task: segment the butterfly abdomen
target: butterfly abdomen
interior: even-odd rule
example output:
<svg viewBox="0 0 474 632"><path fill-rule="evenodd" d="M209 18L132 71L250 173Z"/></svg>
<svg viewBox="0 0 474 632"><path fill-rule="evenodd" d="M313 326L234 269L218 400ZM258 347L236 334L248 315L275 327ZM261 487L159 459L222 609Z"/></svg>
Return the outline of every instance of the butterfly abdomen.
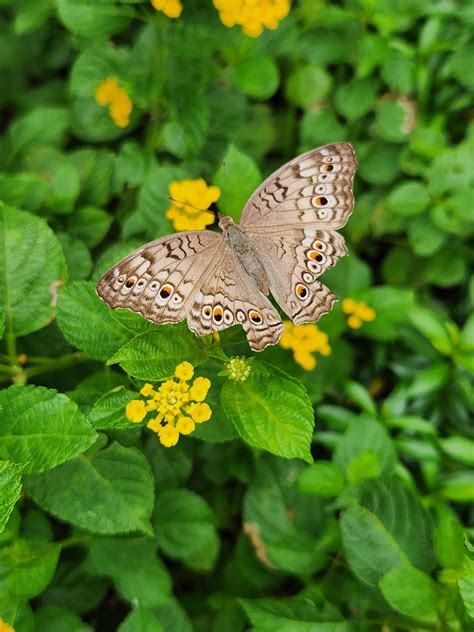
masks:
<svg viewBox="0 0 474 632"><path fill-rule="evenodd" d="M269 293L268 280L264 269L246 233L237 225L232 224L224 231L224 235L230 247L237 256L240 262L249 276L253 279L259 290L266 295Z"/></svg>

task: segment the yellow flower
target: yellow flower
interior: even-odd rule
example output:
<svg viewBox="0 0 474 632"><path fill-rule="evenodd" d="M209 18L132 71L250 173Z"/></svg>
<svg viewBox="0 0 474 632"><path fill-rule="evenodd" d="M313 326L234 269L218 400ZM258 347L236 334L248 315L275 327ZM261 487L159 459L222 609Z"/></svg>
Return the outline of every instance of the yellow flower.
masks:
<svg viewBox="0 0 474 632"><path fill-rule="evenodd" d="M209 378L200 377L196 378L191 386L187 383L194 376L194 366L185 360L175 368L174 377L163 381L157 390L151 384L147 383L140 389L140 394L147 398L146 402L142 400L133 400L126 405L125 413L128 419L136 424L143 421L149 412L154 411L158 413L155 417L149 418L146 424L147 428L157 434L160 443L167 448L176 445L180 435L187 435L195 431L195 423L201 423L210 419L212 411L209 405L203 402L211 385Z"/></svg>
<svg viewBox="0 0 474 632"><path fill-rule="evenodd" d="M133 108L133 104L129 96L125 90L119 86L115 77L110 77L101 81L95 92L95 98L97 103L102 106L109 106L109 115L117 126L121 128L126 127L129 123L129 117Z"/></svg>
<svg viewBox="0 0 474 632"><path fill-rule="evenodd" d="M250 37L258 37L262 33L264 28L276 29L283 18L287 16L290 10L290 4L289 0L213 0L213 4L219 12L220 21L229 29L235 25L240 25L244 33Z"/></svg>
<svg viewBox="0 0 474 632"><path fill-rule="evenodd" d="M174 229L178 231L187 230L201 230L214 222L214 217L212 213L205 210L220 198L220 189L216 186L208 185L203 178L198 178L194 180L188 179L180 181L174 181L169 184L168 190L172 203L166 212L166 217L172 221Z"/></svg>
<svg viewBox="0 0 474 632"><path fill-rule="evenodd" d="M191 399L198 402L202 402L206 397L211 384L210 380L207 378L199 377L194 380L190 390Z"/></svg>
<svg viewBox="0 0 474 632"><path fill-rule="evenodd" d="M376 317L376 313L374 309L368 306L363 302L359 303L352 298L345 298L342 303L343 312L348 315L347 322L352 329L357 329L361 327L363 323L373 321Z"/></svg>
<svg viewBox="0 0 474 632"><path fill-rule="evenodd" d="M192 378L194 374L194 370L192 365L188 361L184 361L176 367L175 372L175 376L179 379L184 381L188 381Z"/></svg>
<svg viewBox="0 0 474 632"><path fill-rule="evenodd" d="M192 403L187 407L187 411L191 416L195 423L202 423L207 421L211 418L212 412L210 407L207 403Z"/></svg>
<svg viewBox="0 0 474 632"><path fill-rule="evenodd" d="M314 324L307 324L295 325L290 321L284 321L284 331L279 343L282 348L292 350L294 359L304 370L311 371L316 367L317 361L313 354L317 352L325 357L331 354L331 348L328 342L328 335L322 331Z"/></svg>
<svg viewBox="0 0 474 632"><path fill-rule="evenodd" d="M24 365L27 362L28 358L26 354L22 353L23 354L19 354L16 359L17 361L20 365ZM1 628L0 627L0 632L1 632Z"/></svg>
<svg viewBox="0 0 474 632"><path fill-rule="evenodd" d="M14 628L7 623L0 617L0 632L15 632Z"/></svg>
<svg viewBox="0 0 474 632"><path fill-rule="evenodd" d="M251 367L245 357L232 357L227 364L226 369L229 379L235 381L245 381L249 376L251 371Z"/></svg>
<svg viewBox="0 0 474 632"><path fill-rule="evenodd" d="M156 10L161 11L167 16L171 18L175 18L179 17L182 11L183 7L180 0L151 0L151 4Z"/></svg>
<svg viewBox="0 0 474 632"><path fill-rule="evenodd" d="M141 400L133 400L127 403L125 411L126 416L130 421L134 423L138 423L142 422L146 415L147 411L145 402Z"/></svg>

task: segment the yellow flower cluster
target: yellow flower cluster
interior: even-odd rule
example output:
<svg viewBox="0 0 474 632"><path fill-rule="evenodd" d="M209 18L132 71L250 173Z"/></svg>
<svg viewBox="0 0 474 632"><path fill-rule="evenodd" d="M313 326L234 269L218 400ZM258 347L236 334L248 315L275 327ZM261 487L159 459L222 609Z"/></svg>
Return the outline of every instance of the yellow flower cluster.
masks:
<svg viewBox="0 0 474 632"><path fill-rule="evenodd" d="M374 309L368 306L363 302L358 303L352 298L345 298L342 303L343 312L348 315L347 322L349 326L354 329L357 329L361 327L364 321L367 322L373 321L376 317L376 313Z"/></svg>
<svg viewBox="0 0 474 632"><path fill-rule="evenodd" d="M290 10L290 4L289 0L213 0L213 4L219 12L219 16L221 21L225 26L230 28L236 25L240 25L244 33L250 37L256 37L260 36L264 28L276 29L280 21L287 16Z"/></svg>
<svg viewBox="0 0 474 632"><path fill-rule="evenodd" d="M7 623L1 618L0 619L0 632L15 632L13 627L11 626Z"/></svg>
<svg viewBox="0 0 474 632"><path fill-rule="evenodd" d="M157 10L163 12L167 16L171 18L178 18L182 11L183 7L180 0L151 0L152 6Z"/></svg>
<svg viewBox="0 0 474 632"><path fill-rule="evenodd" d="M290 321L284 321L284 331L279 344L285 349L289 349L293 350L293 356L295 361L305 370L310 371L316 367L317 361L313 354L317 352L324 356L328 356L331 352L331 348L328 342L328 335L322 331L314 324L307 324L295 325Z"/></svg>
<svg viewBox="0 0 474 632"><path fill-rule="evenodd" d="M174 229L178 231L187 230L201 230L215 221L212 213L203 211L208 208L219 199L221 191L217 186L207 185L203 178L197 178L171 182L168 188L169 194L172 200L172 205L166 210L166 217L172 221Z"/></svg>
<svg viewBox="0 0 474 632"><path fill-rule="evenodd" d="M195 424L208 421L211 417L212 411L209 405L204 402L211 384L209 378L197 377L190 386L188 383L194 375L194 367L188 362L183 362L176 367L174 377L163 382L156 391L152 384L146 383L139 392L148 400L132 400L126 406L125 413L130 422L137 423L142 422L149 412L157 412L157 416L148 420L147 427L157 433L160 443L166 447L176 446L180 435L187 435L195 431Z"/></svg>
<svg viewBox="0 0 474 632"><path fill-rule="evenodd" d="M102 106L109 106L109 115L119 128L125 128L129 123L129 118L133 108L133 103L126 91L117 84L117 79L113 77L102 80L96 89L95 94L95 98L97 103Z"/></svg>

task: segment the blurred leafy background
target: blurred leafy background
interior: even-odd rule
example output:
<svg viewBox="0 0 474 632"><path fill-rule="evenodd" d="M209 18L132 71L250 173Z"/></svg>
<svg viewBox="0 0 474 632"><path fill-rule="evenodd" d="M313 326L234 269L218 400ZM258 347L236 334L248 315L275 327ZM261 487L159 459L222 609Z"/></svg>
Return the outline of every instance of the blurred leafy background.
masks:
<svg viewBox="0 0 474 632"><path fill-rule="evenodd" d="M473 488L473 282L470 273L474 196L472 111L474 6L469 2L347 0L343 2L267 0L152 0L0 0L0 104L4 128L0 138L0 322L0 500L0 630L109 631L258 630L344 632L352 630L471 630L474 616L474 552L471 544ZM231 356L252 356L241 332L231 328L217 341L197 340L183 327L157 327L127 313L113 313L96 297L93 286L103 272L131 250L174 229L168 196L170 182L201 179L220 188L219 209L238 218L243 203L262 178L301 152L335 140L353 142L360 165L355 184L356 208L343 232L351 253L323 278L341 300L315 327L285 332L285 343L244 362L251 375L242 382L223 369ZM153 432L126 421L123 408L145 383L167 378L183 359L211 381L212 418L172 448L162 446Z"/></svg>

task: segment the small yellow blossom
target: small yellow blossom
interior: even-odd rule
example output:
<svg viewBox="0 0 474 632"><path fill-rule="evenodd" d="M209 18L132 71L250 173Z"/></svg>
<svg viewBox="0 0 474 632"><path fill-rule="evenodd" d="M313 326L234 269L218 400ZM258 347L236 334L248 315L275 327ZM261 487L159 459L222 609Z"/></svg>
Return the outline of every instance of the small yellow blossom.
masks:
<svg viewBox="0 0 474 632"><path fill-rule="evenodd" d="M236 25L240 25L244 33L250 37L256 37L260 36L264 28L275 29L278 27L280 21L287 16L290 10L290 4L289 0L213 0L213 4L219 12L219 16L221 21L225 26L230 28Z"/></svg>
<svg viewBox="0 0 474 632"><path fill-rule="evenodd" d="M206 397L211 384L210 380L207 378L199 377L194 380L190 390L191 399L198 402L202 402Z"/></svg>
<svg viewBox="0 0 474 632"><path fill-rule="evenodd" d="M26 364L26 363L28 359L26 354L22 353L23 354L19 354L16 359L19 364L22 365ZM1 632L1 628L0 627L0 632Z"/></svg>
<svg viewBox="0 0 474 632"><path fill-rule="evenodd" d="M328 356L331 352L331 348L328 342L328 335L322 331L314 324L307 324L295 325L290 321L284 321L284 331L279 343L282 348L292 350L294 359L304 370L311 371L317 366L317 360L313 354L317 352L321 355Z"/></svg>
<svg viewBox="0 0 474 632"><path fill-rule="evenodd" d="M194 373L194 369L192 365L188 362L184 361L176 367L175 372L175 376L179 379L184 381L188 381L193 377Z"/></svg>
<svg viewBox="0 0 474 632"><path fill-rule="evenodd" d="M212 412L210 406L206 403L193 403L188 406L186 410L191 416L194 422L198 423L202 423L207 421L211 418Z"/></svg>
<svg viewBox="0 0 474 632"><path fill-rule="evenodd" d="M193 180L187 179L180 181L174 181L169 184L168 190L172 203L166 212L166 217L172 221L174 229L178 231L187 230L201 230L214 222L213 214L205 211L220 198L220 189L216 186L208 185L203 178L198 178Z"/></svg>
<svg viewBox="0 0 474 632"><path fill-rule="evenodd" d="M183 7L180 0L151 0L152 6L157 10L163 12L167 16L171 18L178 18L182 11Z"/></svg>
<svg viewBox="0 0 474 632"><path fill-rule="evenodd" d="M157 390L152 384L147 383L140 389L140 394L147 398L146 402L142 400L133 400L126 405L125 412L127 418L134 423L139 423L145 420L148 413L156 410L155 417L147 419L146 427L156 433L161 444L166 447L174 446L179 441L179 436L191 434L195 429L195 424L205 422L211 418L212 411L209 405L203 401L206 397L211 384L209 378L197 377L191 385L187 383L194 377L194 366L185 360L175 368L174 377L163 381Z"/></svg>
<svg viewBox="0 0 474 632"><path fill-rule="evenodd" d="M128 402L126 406L126 415L129 420L134 423L138 423L142 422L146 415L147 411L146 405L143 400L133 400Z"/></svg>
<svg viewBox="0 0 474 632"><path fill-rule="evenodd" d="M230 380L237 381L245 381L249 376L251 371L251 367L249 363L245 357L236 357L231 357L226 367L227 374Z"/></svg>
<svg viewBox="0 0 474 632"><path fill-rule="evenodd" d="M0 617L0 632L15 632L14 628L12 626L7 623Z"/></svg>
<svg viewBox="0 0 474 632"><path fill-rule="evenodd" d="M363 323L373 321L376 317L376 313L374 309L368 306L363 302L359 303L352 298L348 298L343 299L342 306L343 312L348 315L347 322L352 329L357 329L361 327Z"/></svg>
<svg viewBox="0 0 474 632"><path fill-rule="evenodd" d="M109 106L109 115L118 127L123 128L129 124L129 118L133 108L133 103L126 91L118 85L116 77L110 77L101 81L95 92L95 98L97 103L102 106Z"/></svg>

